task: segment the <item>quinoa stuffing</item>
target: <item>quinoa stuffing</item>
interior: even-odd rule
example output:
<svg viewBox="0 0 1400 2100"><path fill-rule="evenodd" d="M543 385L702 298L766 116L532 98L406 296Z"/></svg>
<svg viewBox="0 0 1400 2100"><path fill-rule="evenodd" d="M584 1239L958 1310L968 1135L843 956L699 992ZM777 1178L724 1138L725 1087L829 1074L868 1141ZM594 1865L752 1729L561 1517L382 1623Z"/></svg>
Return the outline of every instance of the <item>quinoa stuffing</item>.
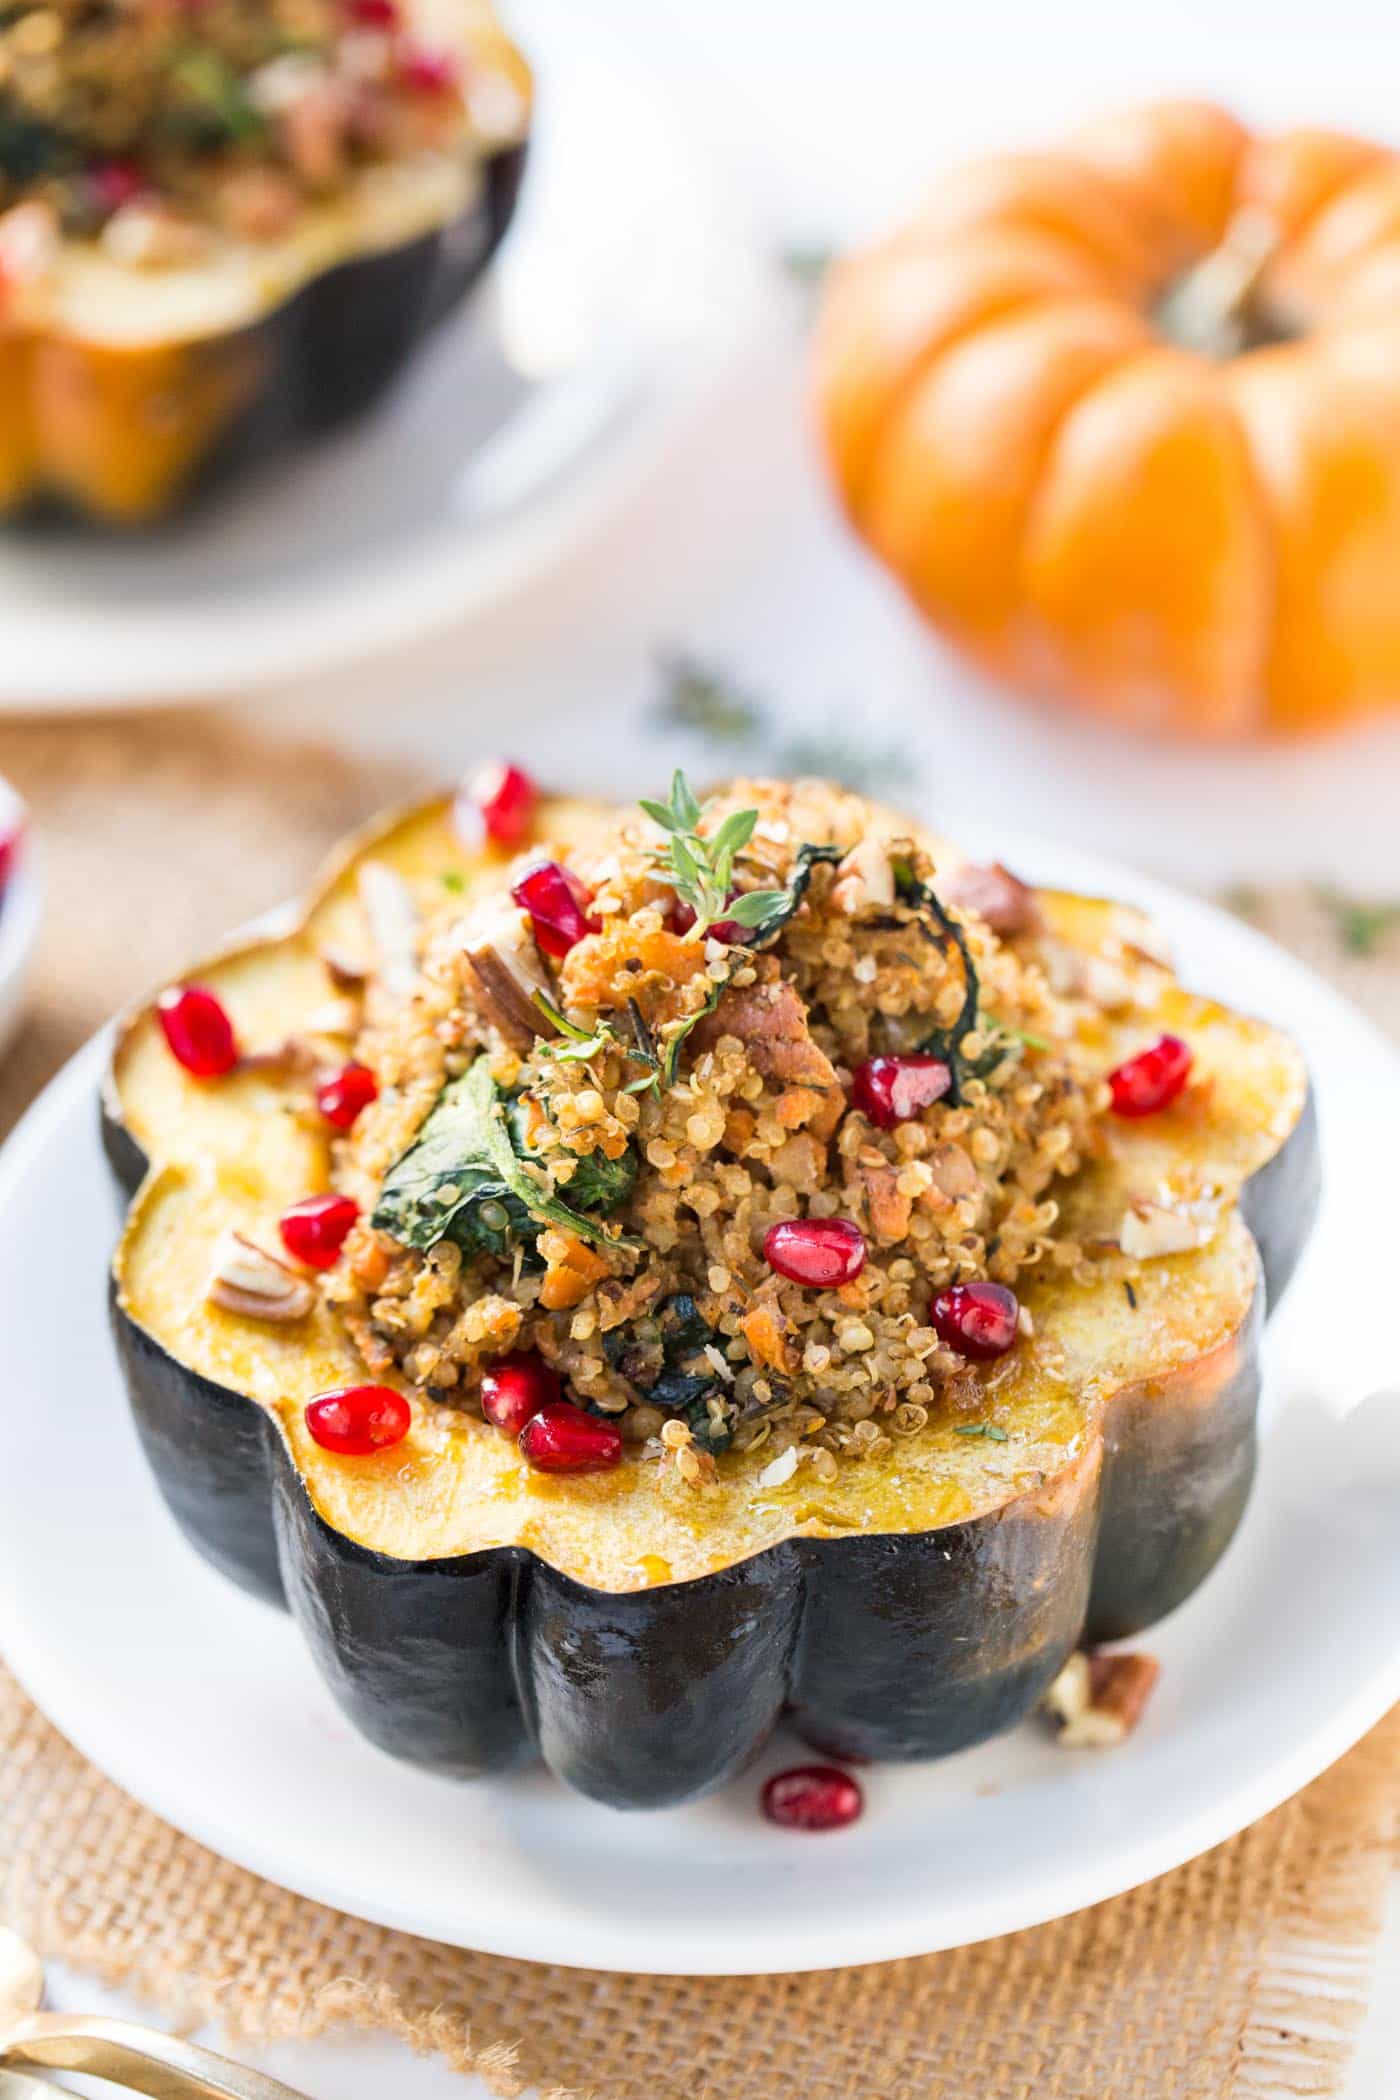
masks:
<svg viewBox="0 0 1400 2100"><path fill-rule="evenodd" d="M950 1417L985 1435L985 1365L1029 1330L1013 1286L1031 1268L1082 1269L1086 1251L1062 1230L1058 1191L1092 1154L1110 1095L1078 1049L1071 994L1054 991L1035 951L1033 897L1002 870L967 871L942 885L926 845L864 799L818 782L739 781L701 806L678 774L669 799L623 815L565 862L545 842L500 863L499 886L464 899L444 883L441 905L422 925L388 869L371 867L363 893L380 961L363 994L352 1062L373 1074L377 1092L333 1146L333 1185L359 1213L323 1286L373 1377L400 1376L433 1402L480 1413L483 1385L508 1358L682 1482L703 1489L728 1450L771 1454L759 1480L777 1482L800 1455L819 1479Z"/></svg>
<svg viewBox="0 0 1400 2100"><path fill-rule="evenodd" d="M103 0L13 0L0 8L0 262L33 264L46 236L91 239L113 261L155 270L208 260L228 239L261 243L285 238L310 207L346 194L367 168L473 144L484 151L521 131L529 83L486 9L471 0L450 38L436 36L429 9L406 0ZM470 51L454 31L464 25L472 35Z"/></svg>

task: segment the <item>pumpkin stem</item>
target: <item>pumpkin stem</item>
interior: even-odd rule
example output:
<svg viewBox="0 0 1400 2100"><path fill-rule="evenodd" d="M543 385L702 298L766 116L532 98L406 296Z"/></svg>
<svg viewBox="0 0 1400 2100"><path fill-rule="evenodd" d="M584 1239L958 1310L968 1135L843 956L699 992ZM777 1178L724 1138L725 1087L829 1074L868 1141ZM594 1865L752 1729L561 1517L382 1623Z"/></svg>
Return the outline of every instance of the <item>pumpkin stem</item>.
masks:
<svg viewBox="0 0 1400 2100"><path fill-rule="evenodd" d="M1263 279L1279 248L1280 232L1275 220L1256 209L1246 208L1235 215L1219 245L1168 287L1156 307L1155 322L1167 339L1178 346L1215 359L1229 359L1262 344L1285 340L1297 332L1262 297Z"/></svg>

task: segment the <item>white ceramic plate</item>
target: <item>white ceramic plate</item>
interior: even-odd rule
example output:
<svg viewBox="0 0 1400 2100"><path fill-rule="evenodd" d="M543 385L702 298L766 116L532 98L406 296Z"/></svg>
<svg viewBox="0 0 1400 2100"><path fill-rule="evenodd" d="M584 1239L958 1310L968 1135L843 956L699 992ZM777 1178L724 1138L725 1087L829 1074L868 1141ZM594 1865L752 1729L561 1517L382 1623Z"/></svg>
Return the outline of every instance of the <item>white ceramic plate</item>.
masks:
<svg viewBox="0 0 1400 2100"><path fill-rule="evenodd" d="M766 282L745 215L728 192L707 143L643 60L624 0L508 0L509 24L539 68L539 105L521 211L476 302L434 336L387 401L356 427L268 467L178 525L126 541L59 533L0 535L0 706L57 710L184 700L241 691L361 656L461 619L529 579L627 492L758 329Z"/></svg>
<svg viewBox="0 0 1400 2100"><path fill-rule="evenodd" d="M148 1479L127 1418L105 1328L101 1282L116 1223L97 1140L94 1096L104 1045L89 1046L34 1108L0 1165L0 1648L60 1729L135 1796L216 1850L282 1884L353 1913L436 1938L518 1957L658 1973L783 1971L896 1957L1025 1926L1120 1891L1208 1847L1266 1811L1338 1756L1400 1695L1400 1403L1395 1370L1392 1195L1400 1170L1400 1063L1377 1034L1323 985L1239 923L1084 856L1006 835L968 840L974 851L999 851L1027 874L1135 898L1161 914L1191 980L1288 1025L1306 1045L1321 1096L1328 1193L1319 1232L1270 1335L1267 1422L1259 1484L1237 1542L1199 1594L1146 1640L1165 1664L1161 1687L1140 1733L1114 1754L1059 1752L1036 1725L938 1765L868 1770L866 1817L843 1834L806 1838L767 1827L755 1811L759 1778L795 1755L789 1741L717 1798L683 1809L626 1817L582 1800L540 1773L461 1787L394 1764L357 1738L322 1688L290 1622L223 1583L179 1540Z"/></svg>

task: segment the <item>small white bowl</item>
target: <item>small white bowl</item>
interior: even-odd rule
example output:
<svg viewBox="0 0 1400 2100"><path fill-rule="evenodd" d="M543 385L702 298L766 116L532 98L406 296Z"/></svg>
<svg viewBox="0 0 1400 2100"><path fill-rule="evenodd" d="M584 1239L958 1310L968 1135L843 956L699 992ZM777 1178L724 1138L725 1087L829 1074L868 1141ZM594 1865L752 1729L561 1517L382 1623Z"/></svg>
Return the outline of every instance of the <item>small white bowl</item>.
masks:
<svg viewBox="0 0 1400 2100"><path fill-rule="evenodd" d="M9 782L0 775L0 867L5 875L0 887L0 1051L7 1047L23 1014L31 974L41 916L42 894L37 847L26 804Z"/></svg>

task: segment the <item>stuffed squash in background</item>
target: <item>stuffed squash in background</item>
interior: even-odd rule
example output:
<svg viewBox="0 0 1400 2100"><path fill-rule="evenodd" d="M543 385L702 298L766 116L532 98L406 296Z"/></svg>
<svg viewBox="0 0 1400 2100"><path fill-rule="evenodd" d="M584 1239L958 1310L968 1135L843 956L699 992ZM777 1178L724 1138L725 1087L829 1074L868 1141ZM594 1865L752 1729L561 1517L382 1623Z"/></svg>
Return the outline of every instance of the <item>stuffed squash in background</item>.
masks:
<svg viewBox="0 0 1400 2100"><path fill-rule="evenodd" d="M210 0L196 9L156 0L18 0L0 19L0 516L52 505L103 524L139 525L167 515L199 482L364 411L398 371L432 323L464 298L497 247L515 206L530 111L530 73L484 0Z"/></svg>
<svg viewBox="0 0 1400 2100"><path fill-rule="evenodd" d="M290 929L231 949L131 1017L120 1033L103 1101L109 1156L131 1203L112 1275L114 1325L138 1430L167 1503L198 1549L241 1584L290 1604L333 1691L365 1734L400 1757L464 1777L542 1756L570 1784L621 1807L681 1801L732 1776L784 1712L821 1749L878 1760L932 1757L978 1742L1027 1714L1079 1641L1136 1631L1191 1593L1231 1539L1252 1480L1261 1321L1296 1263L1317 1203L1317 1138L1303 1061L1278 1032L1182 989L1142 915L1106 901L1031 890L861 798L818 783L741 782L701 805L678 774L669 799L632 811L543 799L513 771L496 776L472 842L449 801L393 818L350 844Z"/></svg>

